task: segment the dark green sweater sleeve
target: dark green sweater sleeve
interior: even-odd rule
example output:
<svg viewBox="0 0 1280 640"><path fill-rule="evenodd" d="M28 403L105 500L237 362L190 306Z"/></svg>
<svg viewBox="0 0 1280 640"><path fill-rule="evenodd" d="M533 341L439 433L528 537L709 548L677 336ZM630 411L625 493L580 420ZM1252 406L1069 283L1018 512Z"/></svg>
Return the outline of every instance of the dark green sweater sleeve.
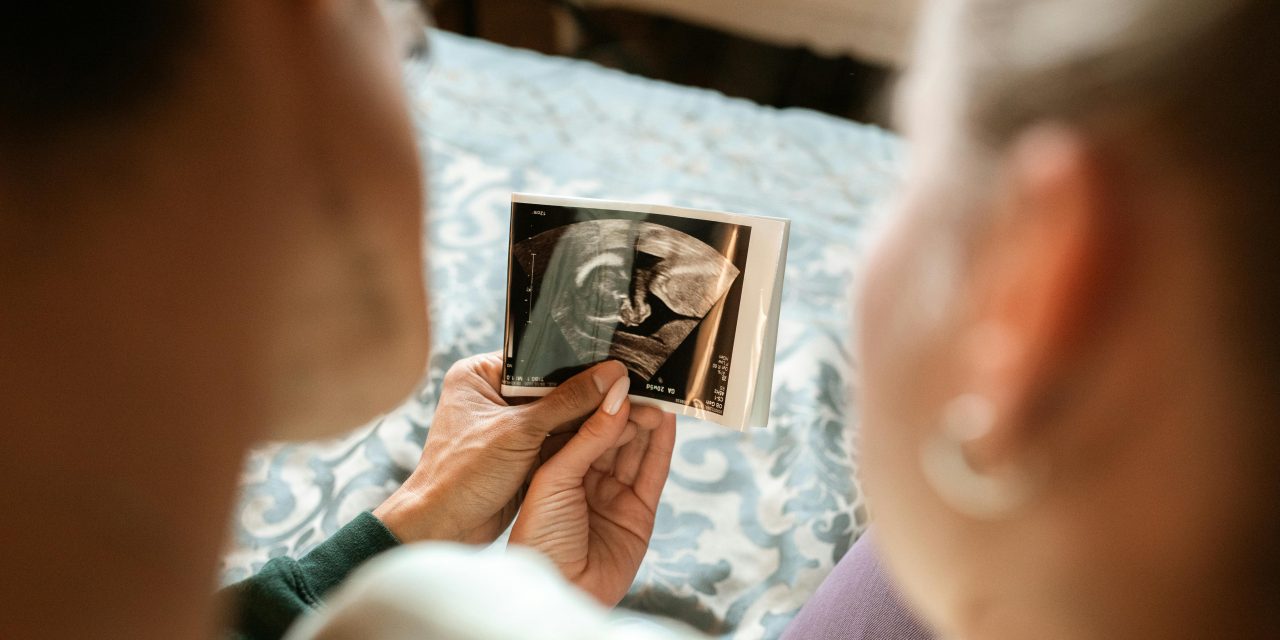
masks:
<svg viewBox="0 0 1280 640"><path fill-rule="evenodd" d="M328 591L337 585L358 566L376 554L398 545L399 541L384 524L370 513L364 512L299 560L283 557L273 558L254 576L225 588L220 595L232 610L234 627L230 630L230 637L246 640L274 640L281 637L297 617L317 606Z"/></svg>

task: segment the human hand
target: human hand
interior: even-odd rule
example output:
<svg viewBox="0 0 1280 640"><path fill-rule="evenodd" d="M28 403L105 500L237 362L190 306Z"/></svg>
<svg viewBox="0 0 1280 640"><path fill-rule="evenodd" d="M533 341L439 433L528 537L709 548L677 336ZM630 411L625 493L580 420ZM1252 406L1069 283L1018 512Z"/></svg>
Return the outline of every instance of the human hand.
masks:
<svg viewBox="0 0 1280 640"><path fill-rule="evenodd" d="M520 504L520 494L541 457L551 455L542 449L553 447L556 439L547 436L571 431L606 399L625 398L628 385L626 367L615 361L602 363L562 383L548 395L526 404L510 405L500 395L502 361L499 354L492 353L461 360L449 369L444 379L440 399L420 461L406 482L373 512L402 541L444 540L476 544L492 542L507 527Z"/></svg>
<svg viewBox="0 0 1280 640"><path fill-rule="evenodd" d="M567 578L607 606L617 605L632 584L651 538L657 506L668 475L675 439L675 416L646 407L631 407L627 400L616 414L609 414L607 405L595 413L568 442L535 473L511 534L510 543L532 547L550 558Z"/></svg>

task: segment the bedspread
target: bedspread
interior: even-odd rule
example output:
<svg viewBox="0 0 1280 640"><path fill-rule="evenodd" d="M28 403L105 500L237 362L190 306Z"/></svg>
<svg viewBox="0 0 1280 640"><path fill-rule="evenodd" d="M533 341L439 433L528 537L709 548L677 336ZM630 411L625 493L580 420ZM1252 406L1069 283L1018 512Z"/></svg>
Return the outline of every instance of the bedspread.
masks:
<svg viewBox="0 0 1280 640"><path fill-rule="evenodd" d="M851 348L851 291L864 238L898 179L901 151L897 138L885 132L802 110L774 110L709 92L641 79L578 61L547 56L434 32L432 61L406 70L422 147L430 155L428 236L433 350L427 379L416 396L381 419L333 442L262 446L248 458L223 576L226 581L242 578L276 555L303 553L362 510L374 507L408 475L430 428L433 405L444 372L457 358L501 348L509 202L512 190L646 201L792 218L793 224L779 335L770 427L743 434L682 418L670 480L662 498L651 548L624 606L673 617L714 635L739 638L776 637L865 526L868 515L855 477L856 429L848 383L854 370Z"/></svg>

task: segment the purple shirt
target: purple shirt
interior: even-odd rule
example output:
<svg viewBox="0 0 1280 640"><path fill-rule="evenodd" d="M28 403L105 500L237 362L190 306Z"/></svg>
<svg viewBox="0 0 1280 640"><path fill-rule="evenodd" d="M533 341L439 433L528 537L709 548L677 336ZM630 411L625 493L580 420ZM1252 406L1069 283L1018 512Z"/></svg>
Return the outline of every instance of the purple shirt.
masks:
<svg viewBox="0 0 1280 640"><path fill-rule="evenodd" d="M877 557L870 529L853 546L837 565L782 635L782 640L930 640L934 637L897 596Z"/></svg>

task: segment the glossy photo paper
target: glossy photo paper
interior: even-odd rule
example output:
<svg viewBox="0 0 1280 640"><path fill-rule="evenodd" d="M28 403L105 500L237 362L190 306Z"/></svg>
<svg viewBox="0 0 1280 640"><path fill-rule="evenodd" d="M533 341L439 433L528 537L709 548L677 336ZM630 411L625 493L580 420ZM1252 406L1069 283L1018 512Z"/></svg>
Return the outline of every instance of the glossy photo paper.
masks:
<svg viewBox="0 0 1280 640"><path fill-rule="evenodd" d="M621 361L631 373L631 400L741 429L767 422L779 298L788 229L786 220L652 205L515 194L512 201L503 394L509 396L538 396L591 365L609 359Z"/></svg>

